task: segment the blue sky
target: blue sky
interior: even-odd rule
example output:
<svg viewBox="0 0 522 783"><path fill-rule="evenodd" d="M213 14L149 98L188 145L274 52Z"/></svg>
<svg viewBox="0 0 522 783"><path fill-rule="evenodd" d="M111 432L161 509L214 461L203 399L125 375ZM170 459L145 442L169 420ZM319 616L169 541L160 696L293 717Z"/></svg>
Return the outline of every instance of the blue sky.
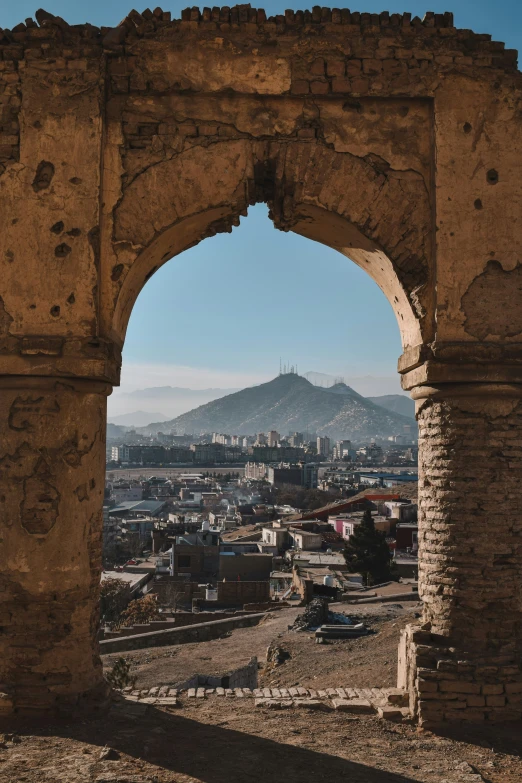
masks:
<svg viewBox="0 0 522 783"><path fill-rule="evenodd" d="M265 205L257 205L232 233L208 239L164 265L145 286L134 308L125 345L121 392L156 385L237 387L267 380L279 371L279 357L298 365L300 372L311 370L337 375L356 376L365 375L394 376L401 349L398 329L391 307L375 283L358 267L333 250L293 234L286 234L273 229ZM522 0L446 0L442 2L369 2L359 0L351 9L370 12L408 12L422 17L426 10L455 12L455 26L490 33L494 40L503 40L508 48L522 49ZM90 22L96 25L115 26L133 6L130 0L46 0L45 9L73 23ZM25 0L0 0L0 27L9 28L33 14L39 6ZM271 1L259 4L270 14L281 13L287 8L304 8L310 5ZM187 3L163 2L162 7L177 16Z"/></svg>

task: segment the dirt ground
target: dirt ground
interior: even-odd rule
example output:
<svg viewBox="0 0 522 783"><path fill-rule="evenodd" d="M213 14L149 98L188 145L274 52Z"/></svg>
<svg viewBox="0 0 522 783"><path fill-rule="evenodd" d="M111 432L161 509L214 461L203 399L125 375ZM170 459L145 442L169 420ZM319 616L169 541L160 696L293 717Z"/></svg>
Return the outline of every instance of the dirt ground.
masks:
<svg viewBox="0 0 522 783"><path fill-rule="evenodd" d="M98 721L49 726L37 733L19 735L18 742L7 741L0 750L0 783L253 783L314 783L318 781L357 783L517 783L522 780L521 741L520 727L508 730L491 729L483 734L477 729L462 736L445 737L417 731L413 726L391 724L372 717L297 709L277 711L256 707L253 699L209 699L199 702L185 698L180 706L171 710L129 702L116 703L108 716ZM104 746L111 748L111 760L100 759Z"/></svg>
<svg viewBox="0 0 522 783"><path fill-rule="evenodd" d="M518 783L522 780L522 727L478 727L444 736L418 730L415 726L385 722L374 716L358 716L332 711L312 711L302 706L280 711L257 706L253 698L233 699L217 698L191 699L184 694L175 708L128 701L116 694L109 714L95 721L72 721L12 735L0 736L0 783L254 783L314 783L318 781L359 783ZM300 610L291 609L269 615L257 628L235 630L229 637L211 642L127 653L141 688L179 681L195 673L224 672L244 663L252 654L264 661L267 646L275 639L292 657L273 671L260 671L261 685L314 687L370 687L394 684L398 634L402 625L414 618L416 604L404 604L403 608L386 605L368 605L356 608L339 607L368 623L376 633L363 639L317 646L311 634L287 631Z"/></svg>
<svg viewBox="0 0 522 783"><path fill-rule="evenodd" d="M161 684L175 685L184 681L194 674L223 674L246 663L254 655L264 667L268 646L274 641L291 655L282 666L265 671L262 667L259 673L260 686L289 687L298 686L314 688L341 687L395 687L396 681L397 653L400 629L414 619L419 605L404 602L401 606L381 604L356 607L345 604L332 604L330 609L344 613L366 623L374 632L369 636L347 641L333 641L324 645L316 644L313 632L296 632L287 630L302 609L286 609L271 613L256 627L235 630L228 637L208 642L148 649L125 653L125 657L131 664L131 672L138 677L136 687L145 688ZM118 655L106 655L104 662L107 669L111 668Z"/></svg>

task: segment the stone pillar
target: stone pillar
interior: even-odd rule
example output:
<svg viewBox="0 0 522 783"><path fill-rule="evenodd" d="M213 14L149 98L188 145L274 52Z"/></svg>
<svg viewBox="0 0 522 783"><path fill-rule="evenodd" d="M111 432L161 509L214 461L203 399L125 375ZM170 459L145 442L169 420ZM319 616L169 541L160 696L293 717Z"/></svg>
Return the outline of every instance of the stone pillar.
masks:
<svg viewBox="0 0 522 783"><path fill-rule="evenodd" d="M519 720L522 716L522 385L474 383L458 383L413 389L419 426L419 591L424 604L424 625L406 629L400 648L399 684L410 689L410 703L422 724L428 725L448 721L494 721Z"/></svg>
<svg viewBox="0 0 522 783"><path fill-rule="evenodd" d="M105 464L106 400L110 385L99 381L46 377L0 376L0 558L0 716L67 710L81 704L96 707L103 703L107 693L97 650L98 600L101 567L102 515Z"/></svg>

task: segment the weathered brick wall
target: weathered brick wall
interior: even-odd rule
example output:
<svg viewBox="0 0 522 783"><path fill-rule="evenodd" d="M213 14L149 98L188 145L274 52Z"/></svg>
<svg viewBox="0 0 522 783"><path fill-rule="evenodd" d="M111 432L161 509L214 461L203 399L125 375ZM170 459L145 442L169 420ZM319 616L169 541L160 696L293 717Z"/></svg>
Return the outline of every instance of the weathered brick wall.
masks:
<svg viewBox="0 0 522 783"><path fill-rule="evenodd" d="M520 562L515 514L522 497L510 471L519 469L516 435L521 423L516 405L499 414L485 384L522 385L522 304L520 232L516 231L522 206L522 81L514 53L485 35L454 28L451 14L427 14L424 20L388 13L376 15L321 8L267 18L262 10L224 7L186 10L178 21L162 11L132 12L116 29L71 24L44 11L0 36L0 373L7 389L0 406L0 467L6 499L0 510L6 532L3 604L19 608L21 595L36 646L21 641L21 615L4 635L1 686L4 707L25 708L35 692L43 709L63 698L72 703L100 685L101 671L94 649L98 571L105 403L101 395L119 381L121 350L133 305L150 276L170 258L219 231L230 231L256 202L267 202L274 225L333 247L367 271L384 292L397 317L404 351L399 364L405 390L431 385L422 407L421 586L431 633L455 640L455 650L467 651L467 630L477 657L468 666L514 667L519 650L517 593ZM439 394L441 384L483 384L472 406ZM41 672L50 665L53 693L45 687ZM418 654L412 651L409 682L416 699L413 677ZM515 685L501 667L496 685Z"/></svg>
<svg viewBox="0 0 522 783"><path fill-rule="evenodd" d="M519 479L522 467L522 389L505 385L474 387L470 384L427 391L418 390L419 452L419 591L424 604L424 626L406 631L401 648L399 681L412 692L416 711L424 724L452 720L493 721L520 720L522 716L522 607L520 599L520 578L522 562Z"/></svg>

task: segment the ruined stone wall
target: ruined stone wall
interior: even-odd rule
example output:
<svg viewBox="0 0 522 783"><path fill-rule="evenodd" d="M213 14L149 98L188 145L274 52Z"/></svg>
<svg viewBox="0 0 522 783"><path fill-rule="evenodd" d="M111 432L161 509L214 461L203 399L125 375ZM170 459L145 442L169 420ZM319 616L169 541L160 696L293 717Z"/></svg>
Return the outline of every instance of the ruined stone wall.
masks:
<svg viewBox="0 0 522 783"><path fill-rule="evenodd" d="M419 592L424 604L423 626L407 630L401 644L399 681L410 689L412 705L424 725L448 720L495 721L522 719L522 605L520 597L520 576L522 568L519 479L522 462L522 390L521 386L457 384L416 391L419 432Z"/></svg>
<svg viewBox="0 0 522 783"><path fill-rule="evenodd" d="M316 8L311 12L290 12L267 19L262 9L187 9L179 21L160 11L130 14L116 29L67 24L63 19L38 11L37 20L1 33L2 133L3 196L20 207L29 196L38 206L39 221L24 209L5 223L4 261L14 285L7 284L3 306L9 371L47 373L49 365L62 371L117 379L121 345L132 306L144 283L167 258L218 230L228 230L254 201L268 200L277 225L331 244L368 270L385 292L396 311L407 349L434 339L435 308L432 261L435 180L433 134L457 133L443 118L473 110L457 132L482 154L493 131L516 114L514 99L506 106L502 95L517 83L516 54L484 35L454 28L452 14L427 14L423 21L406 14L363 14ZM14 247L39 259L37 272L21 291ZM458 187L461 200L467 197L454 170L439 183L441 209L451 200L441 190ZM436 157L462 160L462 148L442 143ZM38 303L26 313L16 302L31 298L31 285L40 284ZM473 101L462 100L471 78L475 86ZM18 111L23 119L23 135L18 137ZM183 180L182 204L176 182ZM27 342L27 335L46 338ZM480 109L494 104L494 113ZM403 367L415 365L409 356Z"/></svg>
<svg viewBox="0 0 522 783"><path fill-rule="evenodd" d="M41 709L79 700L99 687L102 673L95 647L106 393L119 379L121 350L133 304L148 279L168 259L217 232L230 230L255 202L267 202L275 225L331 246L366 270L386 295L397 316L404 350L399 363L403 386L421 401L420 583L430 638L423 646L412 630L404 649L405 677L419 715L453 719L456 712L489 719L509 716L520 681L519 593L520 553L515 519L522 497L512 472L519 467L517 437L521 425L518 390L522 387L522 334L521 237L517 227L522 208L522 102L516 54L486 35L454 28L451 14L426 14L425 18L321 8L267 18L261 9L187 9L177 21L160 10L131 13L116 29L76 26L43 11L10 31L0 29L0 380L6 390L0 401L0 492L5 568L0 709L26 709L33 693ZM468 691L440 685L453 680Z"/></svg>

